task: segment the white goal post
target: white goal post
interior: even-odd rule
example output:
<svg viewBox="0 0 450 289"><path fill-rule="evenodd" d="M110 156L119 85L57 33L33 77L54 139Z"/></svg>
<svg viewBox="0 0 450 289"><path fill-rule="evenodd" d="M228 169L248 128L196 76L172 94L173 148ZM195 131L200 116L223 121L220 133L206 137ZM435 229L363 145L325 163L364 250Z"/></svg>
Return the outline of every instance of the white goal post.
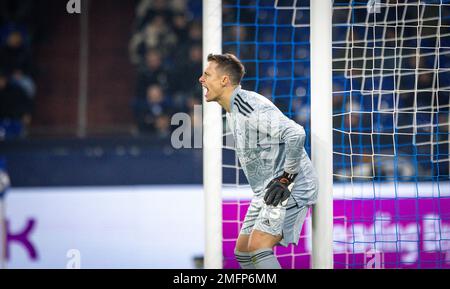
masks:
<svg viewBox="0 0 450 289"><path fill-rule="evenodd" d="M203 178L205 209L205 246L204 269L220 269L223 267L222 244L222 196L221 192L222 186L222 109L218 103L206 103L203 96ZM203 68L205 69L207 62L207 56L210 52L218 54L222 53L222 0L203 0Z"/></svg>
<svg viewBox="0 0 450 289"><path fill-rule="evenodd" d="M311 12L310 20L311 29L310 33L311 61L311 111L310 115L311 119L311 158L314 166L318 174L319 184L319 191L317 204L313 207L312 222L312 268L329 269L333 268L333 158L332 135L332 54L332 13L333 5L332 0L310 0Z"/></svg>

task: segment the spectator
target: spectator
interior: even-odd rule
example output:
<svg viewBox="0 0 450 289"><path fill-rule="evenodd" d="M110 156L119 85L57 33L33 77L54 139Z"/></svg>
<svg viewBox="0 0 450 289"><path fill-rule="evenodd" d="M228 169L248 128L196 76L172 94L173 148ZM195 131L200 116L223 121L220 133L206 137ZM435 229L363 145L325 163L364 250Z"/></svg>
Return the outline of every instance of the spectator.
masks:
<svg viewBox="0 0 450 289"><path fill-rule="evenodd" d="M2 120L7 119L21 122L22 124L27 125L31 122L32 105L32 101L31 100L22 89L12 84L4 73L0 73L0 119Z"/></svg>
<svg viewBox="0 0 450 289"><path fill-rule="evenodd" d="M176 45L176 35L168 25L163 16L158 15L153 18L151 23L147 25L140 31L134 34L131 40L130 45L130 53L132 62L139 63L142 58L143 54L150 49L157 49L165 56L169 55L172 51Z"/></svg>
<svg viewBox="0 0 450 289"><path fill-rule="evenodd" d="M176 49L174 52L174 57L176 60L176 64L185 63L189 56L190 52L189 53L191 46L200 46L201 48L202 42L202 28L201 23L195 21L186 27L187 28L180 27L181 23L174 25L174 30L177 34L178 41L177 42L178 44ZM177 21L182 22L182 19Z"/></svg>
<svg viewBox="0 0 450 289"><path fill-rule="evenodd" d="M170 117L166 114L161 114L156 117L155 124L155 132L157 137L162 139L166 139L170 137L171 131Z"/></svg>
<svg viewBox="0 0 450 289"><path fill-rule="evenodd" d="M196 95L200 97L202 93L202 90L200 86L193 85L198 80L198 75L202 75L202 47L199 45L194 45L189 48L189 54L187 59L177 61L177 66L172 71L170 78L170 87L172 88L170 92L172 93L174 99L174 103L178 109L182 110L188 97Z"/></svg>
<svg viewBox="0 0 450 289"><path fill-rule="evenodd" d="M377 177L391 178L396 177L400 181L413 181L415 176L420 175L424 175L425 173L419 164L414 165L413 161L410 157L400 156L404 153L400 152L399 151L394 162L394 156L390 157L386 157L380 158L382 160L375 163L375 168L377 173ZM389 151L385 151L386 156L392 153Z"/></svg>
<svg viewBox="0 0 450 289"><path fill-rule="evenodd" d="M292 108L295 112L294 117L293 117L295 121L303 126L307 126L309 122L310 112L310 107L306 102L306 101L305 97L297 97L292 100Z"/></svg>
<svg viewBox="0 0 450 289"><path fill-rule="evenodd" d="M170 111L182 111L192 114L194 105L201 103L202 88L196 84L198 75L202 73L202 23L197 19L193 18L194 13L189 8L191 3L186 0L174 0L170 1L158 0L141 0L137 6L135 32L130 42L130 60L138 66L138 74L135 95L134 111L139 131L147 133L154 133L160 136L166 135L170 124ZM166 67L171 67L170 74Z"/></svg>
<svg viewBox="0 0 450 289"><path fill-rule="evenodd" d="M137 7L136 12L137 15L136 20L136 24L137 30L142 30L147 23L153 22L154 18L158 16L161 16L165 19L163 20L169 22L172 18L173 13L170 9L168 5L166 0L141 0Z"/></svg>
<svg viewBox="0 0 450 289"><path fill-rule="evenodd" d="M193 45L194 44L201 44L203 36L202 31L202 26L201 22L197 21L193 21L191 25L189 27L189 38Z"/></svg>
<svg viewBox="0 0 450 289"><path fill-rule="evenodd" d="M170 102L164 94L163 90L161 86L157 84L152 84L147 89L147 94L145 99L136 98L134 106L135 115L138 125L139 131L143 133L156 133L163 129L164 126L161 123L162 120L158 120L160 116L168 115L170 108Z"/></svg>
<svg viewBox="0 0 450 289"><path fill-rule="evenodd" d="M18 1L14 0L0 0L1 21L4 23L9 23L13 22L18 23L32 24L30 20L33 16L34 0L22 0Z"/></svg>
<svg viewBox="0 0 450 289"><path fill-rule="evenodd" d="M25 92L27 96L30 100L34 99L34 97L36 93L36 87L34 82L32 78L24 74L20 69L16 69L12 74L10 79L11 83L19 88Z"/></svg>
<svg viewBox="0 0 450 289"><path fill-rule="evenodd" d="M20 70L26 74L30 74L31 70L31 54L28 48L25 44L24 38L21 32L17 30L12 30L7 36L5 45L0 48L0 67L6 70L7 73L11 73L16 70Z"/></svg>
<svg viewBox="0 0 450 289"><path fill-rule="evenodd" d="M187 0L172 0L170 4L170 6L172 10L174 13L178 13L188 11L188 5Z"/></svg>
<svg viewBox="0 0 450 289"><path fill-rule="evenodd" d="M177 12L174 16L172 23L173 23L173 30L177 38L177 43L183 45L183 44L188 42L189 41L188 32L188 27L189 29L186 13L182 12Z"/></svg>
<svg viewBox="0 0 450 289"><path fill-rule="evenodd" d="M168 83L168 77L166 72L163 66L163 60L160 52L156 49L152 49L146 52L145 61L139 70L138 74L136 94L134 94L138 97L145 98L147 93L147 89L150 85L154 84L158 84L165 88L167 87Z"/></svg>
<svg viewBox="0 0 450 289"><path fill-rule="evenodd" d="M372 158L368 156L364 156L360 157L355 157L352 163L352 167L344 166L343 168L337 169L337 172L334 179L341 181L348 181L350 176L352 181L364 181L371 180L374 176L372 161Z"/></svg>

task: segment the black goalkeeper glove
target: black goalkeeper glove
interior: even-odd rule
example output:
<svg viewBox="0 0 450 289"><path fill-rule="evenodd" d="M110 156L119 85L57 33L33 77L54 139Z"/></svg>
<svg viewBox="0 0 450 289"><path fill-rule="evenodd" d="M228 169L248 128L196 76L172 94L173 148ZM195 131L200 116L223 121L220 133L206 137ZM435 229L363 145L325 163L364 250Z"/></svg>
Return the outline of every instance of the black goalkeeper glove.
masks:
<svg viewBox="0 0 450 289"><path fill-rule="evenodd" d="M276 178L271 181L266 188L266 192L264 198L264 200L267 205L271 205L276 206L280 203L286 201L289 197L291 193L288 187L294 180L297 174L289 174L284 172L282 176Z"/></svg>

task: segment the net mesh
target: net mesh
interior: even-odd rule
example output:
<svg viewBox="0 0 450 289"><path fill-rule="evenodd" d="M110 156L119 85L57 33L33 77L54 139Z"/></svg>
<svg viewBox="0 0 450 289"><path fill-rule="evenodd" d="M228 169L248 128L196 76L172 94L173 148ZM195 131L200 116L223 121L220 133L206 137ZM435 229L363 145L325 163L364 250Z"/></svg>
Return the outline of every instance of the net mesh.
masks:
<svg viewBox="0 0 450 289"><path fill-rule="evenodd" d="M334 200L334 260L336 268L450 268L450 196L449 175L450 42L450 1L380 1L337 1L333 3L333 124ZM242 84L244 89L256 91L269 98L288 116L304 126L308 136L306 147L309 154L310 105L309 1L223 0L223 51L236 54L243 62L248 72ZM252 194L234 153L232 137L225 126L223 168L225 189L224 206L224 255L226 268L238 267L233 255L236 239ZM275 252L284 268L309 268L311 248L311 222L309 214L302 231L299 247L277 248Z"/></svg>

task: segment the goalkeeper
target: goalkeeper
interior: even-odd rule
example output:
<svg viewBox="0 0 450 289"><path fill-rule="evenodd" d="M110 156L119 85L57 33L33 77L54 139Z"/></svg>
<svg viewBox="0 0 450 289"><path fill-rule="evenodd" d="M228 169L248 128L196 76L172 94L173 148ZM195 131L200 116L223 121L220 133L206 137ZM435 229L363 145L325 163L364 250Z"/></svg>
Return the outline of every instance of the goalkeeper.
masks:
<svg viewBox="0 0 450 289"><path fill-rule="evenodd" d="M305 134L303 127L288 118L271 102L263 96L255 92L243 90L240 85L245 69L242 63L232 54L215 55L211 53L208 57L208 64L199 81L206 90L206 102L218 102L227 112L227 122L234 136L237 156L254 194L238 238L235 250L235 256L241 267L245 269L275 269L281 267L273 252L274 246L278 245L287 246L291 243L298 244L301 228L306 216L309 207L316 202L318 187L317 179L311 162L304 148Z"/></svg>

